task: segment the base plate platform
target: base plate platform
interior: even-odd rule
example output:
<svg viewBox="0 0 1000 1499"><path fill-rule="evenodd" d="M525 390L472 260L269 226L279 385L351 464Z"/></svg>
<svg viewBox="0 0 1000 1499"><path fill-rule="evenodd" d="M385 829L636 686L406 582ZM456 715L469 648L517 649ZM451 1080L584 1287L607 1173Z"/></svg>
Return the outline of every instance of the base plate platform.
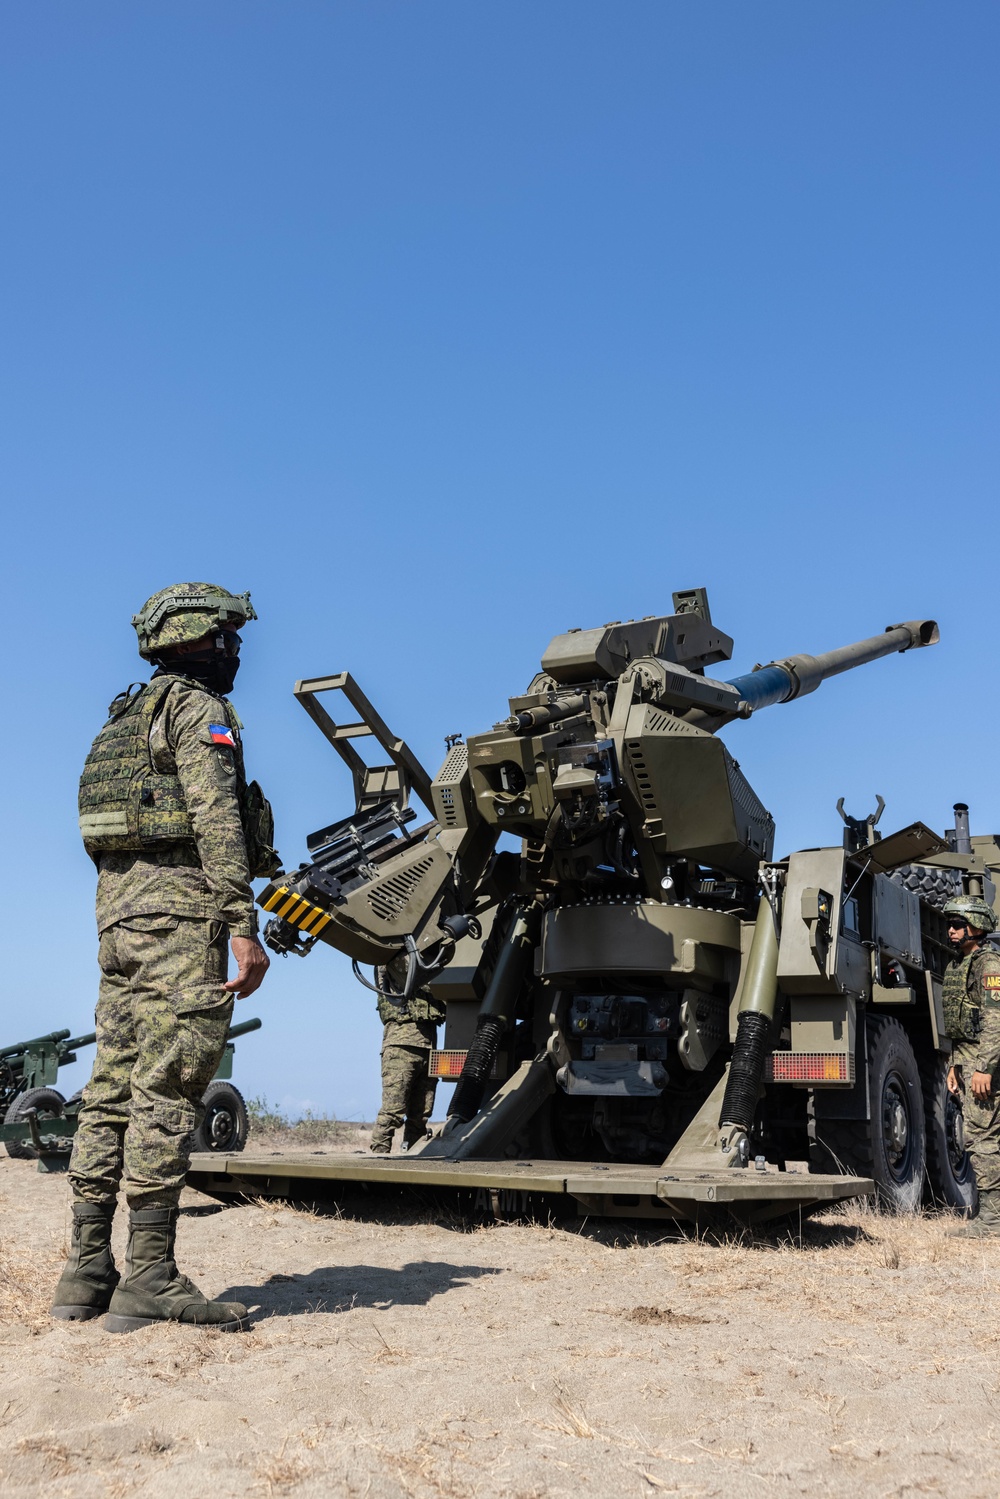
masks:
<svg viewBox="0 0 1000 1499"><path fill-rule="evenodd" d="M702 1223L728 1218L747 1224L760 1223L875 1192L872 1180L842 1175L815 1175L801 1169L759 1171L754 1168L668 1174L662 1166L518 1159L454 1161L318 1151L306 1154L246 1152L232 1155L194 1154L187 1181L190 1186L217 1198L275 1197L302 1200L417 1189L458 1192L466 1204L471 1194L473 1208L501 1216L532 1216L553 1211L603 1217L673 1219Z"/></svg>

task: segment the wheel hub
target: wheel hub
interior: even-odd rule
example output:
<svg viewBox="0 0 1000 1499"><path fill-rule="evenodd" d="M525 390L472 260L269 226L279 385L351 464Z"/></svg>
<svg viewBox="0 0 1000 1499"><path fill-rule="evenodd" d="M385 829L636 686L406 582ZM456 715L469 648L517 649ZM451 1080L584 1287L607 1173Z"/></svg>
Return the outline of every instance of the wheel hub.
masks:
<svg viewBox="0 0 1000 1499"><path fill-rule="evenodd" d="M949 1092L945 1105L945 1135L949 1159L956 1176L961 1176L966 1166L966 1150L964 1138L964 1117L961 1107Z"/></svg>
<svg viewBox="0 0 1000 1499"><path fill-rule="evenodd" d="M886 1079L883 1095L882 1117L884 1142L890 1170L897 1179L904 1180L908 1173L911 1138L910 1111L908 1097L904 1080L896 1073L892 1073Z"/></svg>
<svg viewBox="0 0 1000 1499"><path fill-rule="evenodd" d="M224 1149L233 1137L235 1133L235 1122L229 1111L223 1108L218 1108L212 1111L207 1123L207 1131L213 1149Z"/></svg>

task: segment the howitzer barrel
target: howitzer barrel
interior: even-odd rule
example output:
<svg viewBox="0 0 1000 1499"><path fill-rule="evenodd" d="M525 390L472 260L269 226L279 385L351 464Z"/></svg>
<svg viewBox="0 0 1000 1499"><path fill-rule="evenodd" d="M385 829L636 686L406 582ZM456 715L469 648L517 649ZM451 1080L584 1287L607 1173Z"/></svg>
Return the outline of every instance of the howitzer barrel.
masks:
<svg viewBox="0 0 1000 1499"><path fill-rule="evenodd" d="M729 681L753 711L802 696L815 690L826 679L892 653L935 644L940 639L937 624L932 620L916 620L890 627L882 634L814 656L801 654L775 661Z"/></svg>
<svg viewBox="0 0 1000 1499"><path fill-rule="evenodd" d="M254 1018L228 1028L226 1038L227 1042L241 1036L257 1030L262 1027L262 1021L258 1018Z"/></svg>
<svg viewBox="0 0 1000 1499"><path fill-rule="evenodd" d="M39 1045L47 1043L56 1043L64 1041L71 1036L69 1029L62 1029L36 1038L9 1046L0 1050L0 1058L5 1058L28 1050Z"/></svg>
<svg viewBox="0 0 1000 1499"><path fill-rule="evenodd" d="M88 1046L96 1042L96 1032L93 1032L67 1040L61 1049L62 1051L70 1051Z"/></svg>

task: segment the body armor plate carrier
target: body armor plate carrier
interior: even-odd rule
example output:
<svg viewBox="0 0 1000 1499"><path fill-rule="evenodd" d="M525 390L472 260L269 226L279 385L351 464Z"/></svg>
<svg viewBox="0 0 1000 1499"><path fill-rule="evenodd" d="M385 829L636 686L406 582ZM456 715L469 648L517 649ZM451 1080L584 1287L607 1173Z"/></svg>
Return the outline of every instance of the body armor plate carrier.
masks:
<svg viewBox="0 0 1000 1499"><path fill-rule="evenodd" d="M944 973L942 1001L946 1033L954 1042L970 1042L977 1039L982 1029L981 1005L978 997L981 962L986 954L981 946L967 956L953 960Z"/></svg>
<svg viewBox="0 0 1000 1499"><path fill-rule="evenodd" d="M95 739L86 760L79 787L79 825L87 851L96 861L102 853L152 852L166 844L186 843L196 850L194 831L178 775L158 773L153 765L149 741L153 723L171 689L180 682L204 690L198 683L173 675L155 678L149 685L134 684L111 703L109 719ZM229 702L219 698L220 707L233 734L237 792L251 878L274 874L279 862L272 846L274 833L272 811L257 782L246 783L239 721Z"/></svg>

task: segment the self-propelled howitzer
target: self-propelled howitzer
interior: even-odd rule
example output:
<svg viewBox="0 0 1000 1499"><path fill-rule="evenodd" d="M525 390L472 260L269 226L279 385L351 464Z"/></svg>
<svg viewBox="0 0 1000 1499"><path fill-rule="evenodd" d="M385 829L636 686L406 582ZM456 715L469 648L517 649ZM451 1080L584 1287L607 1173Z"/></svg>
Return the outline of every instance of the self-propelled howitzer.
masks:
<svg viewBox="0 0 1000 1499"><path fill-rule="evenodd" d="M276 952L307 952L318 939L349 955L363 981L397 995L428 986L447 1006L445 1045L434 1057L437 1075L458 1077L445 1127L410 1157L429 1160L523 1159L662 1164L656 1200L691 1216L690 1202L743 1200L731 1184L722 1198L686 1197L692 1173L756 1161L759 1174L818 1152L806 1136L807 1102L823 1089L858 1095L859 1013L875 992L898 988L901 1005L920 989L928 1044L937 1042L918 934L892 971L876 939L844 926L892 868L844 846L816 884L803 884L795 859L773 863L774 822L715 730L761 709L814 691L826 678L886 655L936 643L934 621L911 621L823 655L785 657L728 680L715 674L734 644L712 621L704 589L674 595L674 613L561 634L549 644L536 677L493 729L453 744L433 780L384 724L349 674L299 682L295 693L353 773L355 812L308 837L309 862L268 886L259 901L272 915L264 938ZM899 835L902 865L941 851L945 843L920 824ZM345 693L360 721L337 724L317 699L333 688ZM374 734L390 763L370 768L353 745ZM836 1195L810 1177L796 1200ZM423 800L433 819L417 826L410 793ZM504 832L519 840L520 852L497 847Z"/></svg>

